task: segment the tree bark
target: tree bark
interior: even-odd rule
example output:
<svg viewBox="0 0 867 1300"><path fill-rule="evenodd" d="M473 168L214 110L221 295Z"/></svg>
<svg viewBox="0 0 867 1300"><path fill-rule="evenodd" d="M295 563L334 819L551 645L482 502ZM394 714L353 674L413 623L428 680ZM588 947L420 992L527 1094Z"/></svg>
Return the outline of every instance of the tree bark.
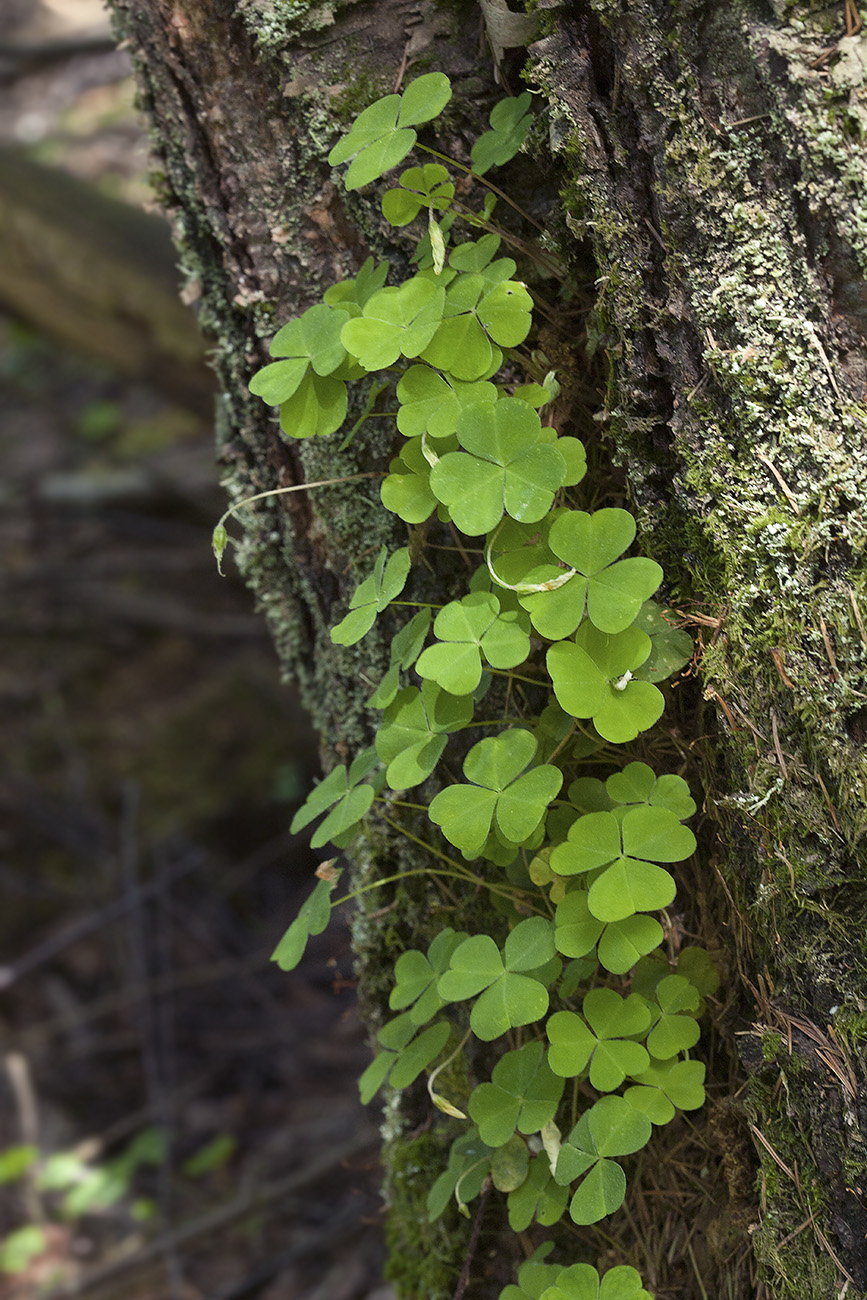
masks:
<svg viewBox="0 0 867 1300"><path fill-rule="evenodd" d="M672 744L701 759L709 845L696 887L728 957L728 1033L736 1037L748 1085L716 1118L732 1196L727 1227L703 1255L719 1295L817 1299L867 1295L867 1144L863 1112L865 1016L864 876L867 599L865 578L867 247L864 208L865 43L851 2L813 14L808 4L679 0L539 0L544 30L531 51L531 74L550 102L550 142L562 174L562 252L594 254L599 294L587 331L608 372L603 422L639 508L648 551L666 567L669 601L690 614L703 642L700 673L707 710L695 735L672 734ZM457 150L478 130L493 94L475 6L389 0L309 5L270 0L112 0L119 31L134 52L143 106L154 125L160 192L172 218L187 288L214 343L220 386L220 450L232 499L274 487L379 469L389 459L391 434L362 432L342 451L334 439L287 445L245 387L277 325L302 311L368 254L404 258L370 201L337 190L325 157L356 112L408 74L439 67L453 78L460 115L448 123ZM331 757L348 758L371 741L366 699L386 664L381 634L338 654L327 639L355 557L401 535L380 510L375 479L258 504L236 556L268 619L286 672L296 678ZM443 1144L436 1135L404 1136L425 1117L407 1105L393 1116L389 1168L395 1275L403 1297L451 1295L466 1238L426 1227L422 1205ZM366 913L357 928L365 1004L375 1010L388 986L382 936ZM405 890L398 895L389 938L419 942L426 922L424 890ZM362 879L384 855L411 860L377 829L357 856ZM698 1264L670 1287L664 1271L644 1284L683 1297L707 1294ZM743 1281L742 1247L750 1235L765 1292ZM475 1295L495 1294L496 1270L485 1265ZM755 1169L744 1159L739 1127L752 1134Z"/></svg>

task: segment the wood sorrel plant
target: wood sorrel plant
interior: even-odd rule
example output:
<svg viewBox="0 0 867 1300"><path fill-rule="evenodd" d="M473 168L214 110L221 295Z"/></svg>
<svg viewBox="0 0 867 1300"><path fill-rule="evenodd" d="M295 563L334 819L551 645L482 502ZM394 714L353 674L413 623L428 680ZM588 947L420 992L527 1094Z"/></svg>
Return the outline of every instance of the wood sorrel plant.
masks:
<svg viewBox="0 0 867 1300"><path fill-rule="evenodd" d="M627 1187L620 1160L646 1145L654 1127L704 1103L704 1066L688 1056L700 1036L697 1019L719 980L705 951L685 948L673 967L662 949L663 927L653 913L672 904L676 885L667 867L692 855L696 839L683 824L696 810L685 781L615 752L658 723L665 703L657 684L684 665L693 648L651 599L664 575L652 559L625 556L635 538L636 522L625 509L573 509L569 493L585 475L584 446L543 423L541 415L559 393L555 377L519 350L532 329L533 300L491 224L495 186L480 213L465 212L447 168L439 161L408 167L381 200L386 220L401 228L426 213L428 226L414 257L419 270L401 285L386 286L388 267L372 261L279 331L250 389L280 411L281 429L294 439L336 433L347 416L347 383L376 373L363 420L384 390L396 388L397 427L405 440L381 486L382 505L413 527L434 517L482 543L483 560L463 595L440 608L420 607L391 641L391 665L369 703L384 715L373 747L329 773L294 818L293 832L325 814L310 843L346 848L376 802L400 830L398 793L420 786L435 773L452 739L484 726L484 736L464 751L463 781L445 785L425 809L432 826L427 870L487 888L496 904L494 935L441 930L427 949L399 956L389 1006L398 1014L379 1031L380 1050L359 1083L365 1102L383 1085L403 1089L428 1070L431 1102L464 1125L427 1200L432 1220L454 1199L463 1213L487 1184L504 1194L511 1230L554 1224L567 1212L576 1224L591 1225L620 1209ZM447 76L432 72L366 109L329 155L332 165L347 163L346 188L357 189L397 167L417 144L416 127L435 118L452 96ZM550 1242L525 1263L499 1300L649 1300L635 1269L546 1264ZM379 557L331 634L334 643L352 646L402 594L412 565L409 547ZM499 103L471 154L475 177L515 155L530 128L529 93ZM287 971L299 962L309 936L326 928L339 871L327 868L273 955ZM485 1043L509 1042L487 1080L448 1100L436 1091L436 1078L474 1036ZM499 723L475 715L495 676L511 679ZM458 214L485 231L476 239L452 242ZM525 685L524 699L541 702L534 717L519 712L513 682ZM609 777L580 775L594 753ZM219 559L227 540L222 520L213 539Z"/></svg>

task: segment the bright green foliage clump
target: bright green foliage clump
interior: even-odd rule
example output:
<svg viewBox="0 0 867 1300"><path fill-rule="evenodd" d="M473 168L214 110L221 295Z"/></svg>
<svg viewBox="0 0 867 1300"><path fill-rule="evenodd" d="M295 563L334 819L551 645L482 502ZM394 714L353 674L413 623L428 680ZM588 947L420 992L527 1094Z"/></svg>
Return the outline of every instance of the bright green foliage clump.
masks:
<svg viewBox="0 0 867 1300"><path fill-rule="evenodd" d="M377 373L368 410L391 387L400 442L382 485L382 505L419 532L389 557L384 547L331 634L335 645L356 644L387 609L392 618L426 543L448 528L478 541L485 558L463 594L436 609L420 605L393 637L390 667L369 701L383 715L374 747L323 779L293 820L293 832L324 815L311 844L346 846L378 803L398 826L405 806L430 818L429 871L492 893L491 934L441 930L426 951L399 955L389 1005L396 1014L378 1033L378 1053L360 1082L365 1101L384 1084L404 1089L430 1069L430 1099L463 1127L427 1200L432 1221L453 1198L463 1214L488 1182L501 1194L514 1232L569 1216L583 1226L617 1212L627 1191L623 1160L644 1146L656 1126L704 1102L704 1066L689 1055L699 1039L698 1019L719 980L706 953L685 948L674 967L662 948L664 928L655 914L675 899L675 878L667 868L693 854L697 841L684 823L696 810L683 778L619 756L614 749L656 725L666 703L659 685L689 660L693 646L652 599L664 575L654 560L631 554L636 522L624 508L582 509L574 491L587 470L582 444L544 420L560 389L524 345L532 328L533 299L510 256L497 256L506 233L491 226L492 200L470 218L479 238L455 242L456 186L446 166L425 161L404 169L381 201L385 219L400 228L427 214L412 277L397 286L371 261L275 336L272 361L252 379L251 390L280 411L282 430L295 438L335 432L345 418L347 382ZM331 165L347 163L346 187L359 189L400 165L452 93L446 76L432 72L366 109L330 154ZM651 1300L634 1268L548 1265L544 1247L525 1263L499 1300ZM530 128L530 95L499 103L472 154L476 178L515 155ZM336 872L320 869L323 876L273 956L289 970L327 922ZM470 1036L503 1047L488 1081L456 1069L464 1095L448 1099L434 1090L440 1069L458 1056ZM421 786L438 776L440 789L421 805L408 805L393 794ZM511 680L503 692L490 691L495 676Z"/></svg>

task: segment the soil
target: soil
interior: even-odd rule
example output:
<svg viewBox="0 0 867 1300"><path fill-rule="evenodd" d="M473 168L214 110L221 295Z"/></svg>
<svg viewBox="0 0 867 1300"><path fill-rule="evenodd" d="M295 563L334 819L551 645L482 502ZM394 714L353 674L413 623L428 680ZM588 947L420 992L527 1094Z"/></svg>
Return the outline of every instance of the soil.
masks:
<svg viewBox="0 0 867 1300"><path fill-rule="evenodd" d="M302 969L287 976L268 958L313 882L318 858L288 826L317 769L316 745L290 686L282 684L263 622L238 578L217 576L209 533L225 506L213 463L213 431L200 415L65 350L11 318L0 320L0 552L4 611L0 665L0 1020L5 1066L0 1079L0 1298L145 1296L150 1300L359 1300L392 1294L383 1286L376 1116L358 1104L356 1080L370 1057L355 1011L347 929L339 920L311 943ZM146 140L134 111L126 56L109 48L106 20L98 4L54 4L9 6L0 35L0 136L120 197L154 206L145 181Z"/></svg>

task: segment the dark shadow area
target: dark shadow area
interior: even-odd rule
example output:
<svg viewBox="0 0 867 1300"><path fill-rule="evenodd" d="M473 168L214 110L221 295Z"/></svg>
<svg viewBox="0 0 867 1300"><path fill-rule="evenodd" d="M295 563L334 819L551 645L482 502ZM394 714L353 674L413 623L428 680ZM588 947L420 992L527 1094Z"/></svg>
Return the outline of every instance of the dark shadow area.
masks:
<svg viewBox="0 0 867 1300"><path fill-rule="evenodd" d="M79 330L91 356L57 341L36 278L27 310L25 259L7 258L22 301L0 285L0 750L0 1036L0 1297L4 1300L58 1296L297 1300L359 1300L376 1292L381 1269L376 1123L358 1104L356 1080L370 1058L355 1009L348 932L340 923L312 942L302 971L287 977L268 958L311 886L318 857L287 827L317 768L316 744L291 688L281 683L265 626L237 577L219 578L210 549L210 531L226 504L216 478L200 347L192 352L189 387L156 364L120 368L104 360L85 316ZM140 201L144 150L123 58L107 48L107 27L81 28L85 49L40 60L39 43L80 39L51 25L64 6L56 0L41 37L30 5L0 33L0 145L27 151L0 184L0 221L32 233L29 181L49 194L76 175L76 224L89 248L98 250L112 197ZM64 340L76 304L64 290ZM70 233L61 205L55 216L59 233ZM89 208L85 180L102 188Z"/></svg>

